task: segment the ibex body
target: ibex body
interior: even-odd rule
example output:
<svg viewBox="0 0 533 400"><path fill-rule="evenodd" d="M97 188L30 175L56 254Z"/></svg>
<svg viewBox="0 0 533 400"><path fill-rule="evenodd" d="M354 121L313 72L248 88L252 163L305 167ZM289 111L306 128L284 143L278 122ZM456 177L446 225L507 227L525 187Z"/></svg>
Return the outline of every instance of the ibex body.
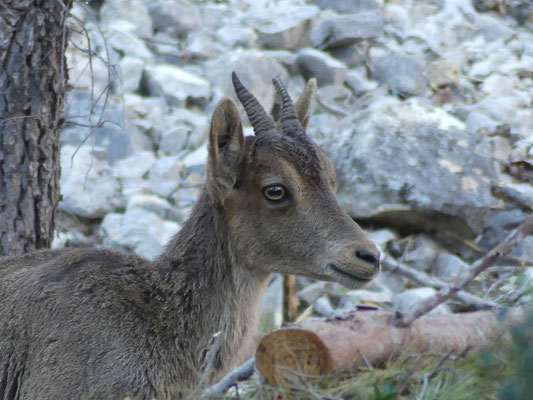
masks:
<svg viewBox="0 0 533 400"><path fill-rule="evenodd" d="M276 125L234 74L234 86L254 128L255 136L244 138L238 110L232 100L224 99L218 104L211 120L206 185L189 219L159 257L153 261L105 249L46 250L23 256L0 258L0 399L119 399L127 397L142 399L179 397L179 393L196 386L210 359L214 360L206 376L206 383L212 382L252 353L261 298L272 272L302 275L317 279L337 281L351 288L363 287L379 270L379 254L358 225L340 208L335 199L336 185L334 167L323 151L305 136L316 86L314 79L308 83L301 98L294 107L279 79L274 81L282 106L280 120Z"/></svg>

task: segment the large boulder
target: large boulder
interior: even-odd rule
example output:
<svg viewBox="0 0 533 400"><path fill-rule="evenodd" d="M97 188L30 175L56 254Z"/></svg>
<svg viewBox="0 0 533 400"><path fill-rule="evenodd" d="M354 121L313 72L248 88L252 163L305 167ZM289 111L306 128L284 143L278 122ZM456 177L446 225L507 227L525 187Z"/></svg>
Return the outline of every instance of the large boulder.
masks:
<svg viewBox="0 0 533 400"><path fill-rule="evenodd" d="M429 231L436 230L452 231L468 236L481 231L490 207L498 203L490 194L491 182L498 178L491 159L490 144L483 138L464 130L464 124L440 109L413 99L403 102L390 98L386 98L368 108L343 119L336 124L318 119L319 130L328 131L323 137L317 136L323 143L338 168L339 189L337 198L353 217L371 219L404 229Z"/></svg>

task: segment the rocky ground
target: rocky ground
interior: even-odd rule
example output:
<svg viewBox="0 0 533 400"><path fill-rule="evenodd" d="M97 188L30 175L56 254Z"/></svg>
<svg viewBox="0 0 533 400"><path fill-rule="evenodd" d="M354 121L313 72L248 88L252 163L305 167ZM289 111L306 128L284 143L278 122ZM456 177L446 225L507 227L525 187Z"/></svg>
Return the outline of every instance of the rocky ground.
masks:
<svg viewBox="0 0 533 400"><path fill-rule="evenodd" d="M288 1L260 0L194 1L183 0L106 0L75 4L69 26L71 32L67 57L72 89L68 95L62 151L62 196L58 234L54 247L95 245L133 251L152 259L185 220L204 180L207 128L211 111L223 95L234 97L229 77L233 69L268 109L276 102L271 77L281 75L294 97L299 94L306 79L315 76L319 84L318 103L308 134L321 144L336 164L339 180L339 202L365 227L383 252L385 271L366 291L348 291L335 284L298 279L302 309L311 304L320 315L330 315L367 303L404 310L436 289L422 278L432 276L449 283L483 253L498 243L533 210L533 6L529 1L451 0L420 1L340 0ZM471 290L488 301L509 302L524 301L533 276L533 236L473 285ZM265 298L264 323L280 323L280 277L274 279ZM437 313L472 305L459 302L441 306ZM392 272L399 263L410 270L406 273Z"/></svg>

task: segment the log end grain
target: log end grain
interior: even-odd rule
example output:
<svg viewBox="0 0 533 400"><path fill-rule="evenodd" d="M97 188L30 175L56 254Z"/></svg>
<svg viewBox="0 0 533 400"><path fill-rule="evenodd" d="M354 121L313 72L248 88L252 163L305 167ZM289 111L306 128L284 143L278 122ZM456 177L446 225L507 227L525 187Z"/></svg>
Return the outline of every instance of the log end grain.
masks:
<svg viewBox="0 0 533 400"><path fill-rule="evenodd" d="M323 375L333 370L333 363L331 355L327 347L315 333L301 329L282 329L272 333L261 340L258 346L256 354L256 363L258 368L265 379L268 383L273 385L296 380L301 376L306 378Z"/></svg>

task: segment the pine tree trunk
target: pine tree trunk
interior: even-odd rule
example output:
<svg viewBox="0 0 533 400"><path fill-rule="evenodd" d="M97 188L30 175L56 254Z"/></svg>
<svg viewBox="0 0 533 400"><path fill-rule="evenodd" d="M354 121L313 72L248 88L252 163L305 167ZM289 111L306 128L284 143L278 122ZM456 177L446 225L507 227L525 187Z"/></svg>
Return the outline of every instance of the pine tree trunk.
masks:
<svg viewBox="0 0 533 400"><path fill-rule="evenodd" d="M66 43L65 21L72 0L0 0L0 255L15 255L50 246L53 237L55 214L60 194L59 188L60 166L59 162L61 119L67 72L64 54Z"/></svg>

